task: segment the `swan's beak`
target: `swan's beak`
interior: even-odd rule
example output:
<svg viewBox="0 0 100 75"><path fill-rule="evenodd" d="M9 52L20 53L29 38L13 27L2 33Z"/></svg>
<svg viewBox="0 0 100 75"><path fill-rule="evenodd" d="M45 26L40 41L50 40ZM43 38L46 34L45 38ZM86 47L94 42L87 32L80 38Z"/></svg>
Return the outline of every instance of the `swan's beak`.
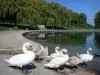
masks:
<svg viewBox="0 0 100 75"><path fill-rule="evenodd" d="M89 53L92 54L92 50L89 50Z"/></svg>
<svg viewBox="0 0 100 75"><path fill-rule="evenodd" d="M33 49L31 45L29 46L29 50L31 50L32 52Z"/></svg>

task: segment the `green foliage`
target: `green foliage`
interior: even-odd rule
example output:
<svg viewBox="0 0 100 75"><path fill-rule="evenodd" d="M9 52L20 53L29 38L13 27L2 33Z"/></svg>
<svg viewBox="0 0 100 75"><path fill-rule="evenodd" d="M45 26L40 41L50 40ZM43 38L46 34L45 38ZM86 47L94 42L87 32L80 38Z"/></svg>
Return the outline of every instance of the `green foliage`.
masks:
<svg viewBox="0 0 100 75"><path fill-rule="evenodd" d="M100 11L96 13L95 16L94 20L95 24L96 29L97 28L100 28Z"/></svg>
<svg viewBox="0 0 100 75"><path fill-rule="evenodd" d="M84 13L80 13L79 16L79 23L82 24L86 24L87 22L86 23L87 19L87 18L85 14Z"/></svg>
<svg viewBox="0 0 100 75"><path fill-rule="evenodd" d="M96 47L99 48L100 48L100 33L96 32L95 33L95 37L94 38Z"/></svg>
<svg viewBox="0 0 100 75"><path fill-rule="evenodd" d="M0 31L9 30L11 29L8 27L0 26Z"/></svg>
<svg viewBox="0 0 100 75"><path fill-rule="evenodd" d="M87 25L86 22L87 24L86 20L87 22L87 16L83 13L78 13L74 12L71 10L65 7L53 2L47 3L43 0L0 0L0 20L1 22L14 23L15 25L22 24L26 24L30 25L35 24L40 24L48 26L62 26L69 27L67 26L81 27L81 25Z"/></svg>
<svg viewBox="0 0 100 75"><path fill-rule="evenodd" d="M47 20L46 25L50 25L48 26L52 25L53 27L54 23L54 19L52 18L47 18Z"/></svg>

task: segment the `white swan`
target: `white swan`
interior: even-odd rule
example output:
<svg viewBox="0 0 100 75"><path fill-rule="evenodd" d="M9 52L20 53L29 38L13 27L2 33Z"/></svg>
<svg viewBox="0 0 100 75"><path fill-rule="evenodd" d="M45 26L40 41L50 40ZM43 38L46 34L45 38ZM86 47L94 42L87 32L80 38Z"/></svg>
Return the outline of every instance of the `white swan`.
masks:
<svg viewBox="0 0 100 75"><path fill-rule="evenodd" d="M51 60L49 63L45 64L44 63L44 67L55 68L57 68L63 65L69 60L68 51L67 50L63 50L63 53L60 54L60 57L57 57Z"/></svg>
<svg viewBox="0 0 100 75"><path fill-rule="evenodd" d="M49 56L46 57L50 60L59 56L60 54L59 55L60 51L59 53L60 48L57 46L55 48L55 53L53 53Z"/></svg>
<svg viewBox="0 0 100 75"><path fill-rule="evenodd" d="M81 63L84 63L92 60L93 58L92 52L92 48L90 48L87 50L87 54L81 54L77 56L80 58Z"/></svg>
<svg viewBox="0 0 100 75"><path fill-rule="evenodd" d="M45 59L48 55L48 49L47 45L45 49L43 46L43 45L38 46L41 47L37 50L36 54L36 58L39 59Z"/></svg>
<svg viewBox="0 0 100 75"><path fill-rule="evenodd" d="M68 50L64 48L60 50L60 48L58 46L55 48L55 52L57 53L53 53L49 56L47 56L48 60L51 61L49 60L53 59L57 57L60 57L61 56L61 52L62 54L65 50L66 51Z"/></svg>
<svg viewBox="0 0 100 75"><path fill-rule="evenodd" d="M69 56L69 59L66 63L67 66L78 66L76 65L80 64L81 61L79 60L81 59L75 56L71 56L70 58Z"/></svg>
<svg viewBox="0 0 100 75"><path fill-rule="evenodd" d="M22 68L23 65L27 65L28 64L32 61L34 60L35 56L34 52L32 52L32 48L33 49L31 44L28 42L26 43L22 46L23 52L26 54L18 54L13 56L9 59L2 59L4 60L10 64L10 65L14 66L18 66Z"/></svg>
<svg viewBox="0 0 100 75"><path fill-rule="evenodd" d="M44 47L46 48L40 48L42 49L38 52L39 58L40 59L45 59L48 55L48 46Z"/></svg>

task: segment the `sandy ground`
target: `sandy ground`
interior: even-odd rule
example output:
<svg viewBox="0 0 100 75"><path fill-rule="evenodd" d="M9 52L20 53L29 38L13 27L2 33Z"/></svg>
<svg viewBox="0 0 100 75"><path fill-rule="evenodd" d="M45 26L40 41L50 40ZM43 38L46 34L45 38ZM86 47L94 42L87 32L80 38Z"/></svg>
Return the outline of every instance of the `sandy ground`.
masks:
<svg viewBox="0 0 100 75"><path fill-rule="evenodd" d="M22 33L27 32L29 31L1 31L0 34L0 75L26 75L22 73L20 69L15 69L15 66L14 68L10 67L10 65L6 62L3 60L1 59L8 59L12 56L18 54L23 53L21 50L21 48L22 44L28 41L29 42L33 45L34 48L38 47L39 44L30 40L27 39L22 36ZM35 65L30 65L26 66L28 69L32 71L33 72L28 73L28 75L93 75L95 74L87 71L85 71L78 69L77 68L75 72L73 72L69 69L67 68L66 67L64 72L60 74L58 73L54 70L45 69L43 66L43 62L38 63L34 61L32 63Z"/></svg>

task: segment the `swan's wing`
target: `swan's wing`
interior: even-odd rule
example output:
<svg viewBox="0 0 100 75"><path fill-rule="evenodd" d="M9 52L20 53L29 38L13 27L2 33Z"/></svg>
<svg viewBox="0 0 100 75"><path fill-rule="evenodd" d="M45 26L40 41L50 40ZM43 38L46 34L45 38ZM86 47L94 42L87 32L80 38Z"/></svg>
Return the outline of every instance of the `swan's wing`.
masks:
<svg viewBox="0 0 100 75"><path fill-rule="evenodd" d="M56 58L57 56L57 54L55 53L53 53L49 56L52 58Z"/></svg>
<svg viewBox="0 0 100 75"><path fill-rule="evenodd" d="M82 54L78 57L80 57L81 62L85 62L89 61L89 55L87 54Z"/></svg>
<svg viewBox="0 0 100 75"><path fill-rule="evenodd" d="M80 54L79 57L82 58L86 58L90 56L87 54Z"/></svg>
<svg viewBox="0 0 100 75"><path fill-rule="evenodd" d="M31 59L30 60L30 56L27 54L19 54L17 55L16 55L10 58L9 60L14 63L20 63L27 62L33 59L34 57Z"/></svg>
<svg viewBox="0 0 100 75"><path fill-rule="evenodd" d="M42 45L40 45L40 49L37 51L36 55L41 56L43 53L45 49Z"/></svg>
<svg viewBox="0 0 100 75"><path fill-rule="evenodd" d="M68 62L64 63L68 66L70 66L72 65Z"/></svg>
<svg viewBox="0 0 100 75"><path fill-rule="evenodd" d="M47 56L48 56L48 48L44 50L44 54Z"/></svg>
<svg viewBox="0 0 100 75"><path fill-rule="evenodd" d="M43 51L45 49L42 44L41 46L40 44L40 47Z"/></svg>
<svg viewBox="0 0 100 75"><path fill-rule="evenodd" d="M89 61L91 61L93 59L93 55L90 55L89 57Z"/></svg>
<svg viewBox="0 0 100 75"><path fill-rule="evenodd" d="M44 50L41 54L42 55L38 58L43 58L43 59L47 57L48 55L48 50Z"/></svg>
<svg viewBox="0 0 100 75"><path fill-rule="evenodd" d="M60 65L65 63L65 61L63 57L58 57L53 59L49 62L55 64Z"/></svg>
<svg viewBox="0 0 100 75"><path fill-rule="evenodd" d="M40 49L37 53L38 56L41 56L43 54L43 50Z"/></svg>

